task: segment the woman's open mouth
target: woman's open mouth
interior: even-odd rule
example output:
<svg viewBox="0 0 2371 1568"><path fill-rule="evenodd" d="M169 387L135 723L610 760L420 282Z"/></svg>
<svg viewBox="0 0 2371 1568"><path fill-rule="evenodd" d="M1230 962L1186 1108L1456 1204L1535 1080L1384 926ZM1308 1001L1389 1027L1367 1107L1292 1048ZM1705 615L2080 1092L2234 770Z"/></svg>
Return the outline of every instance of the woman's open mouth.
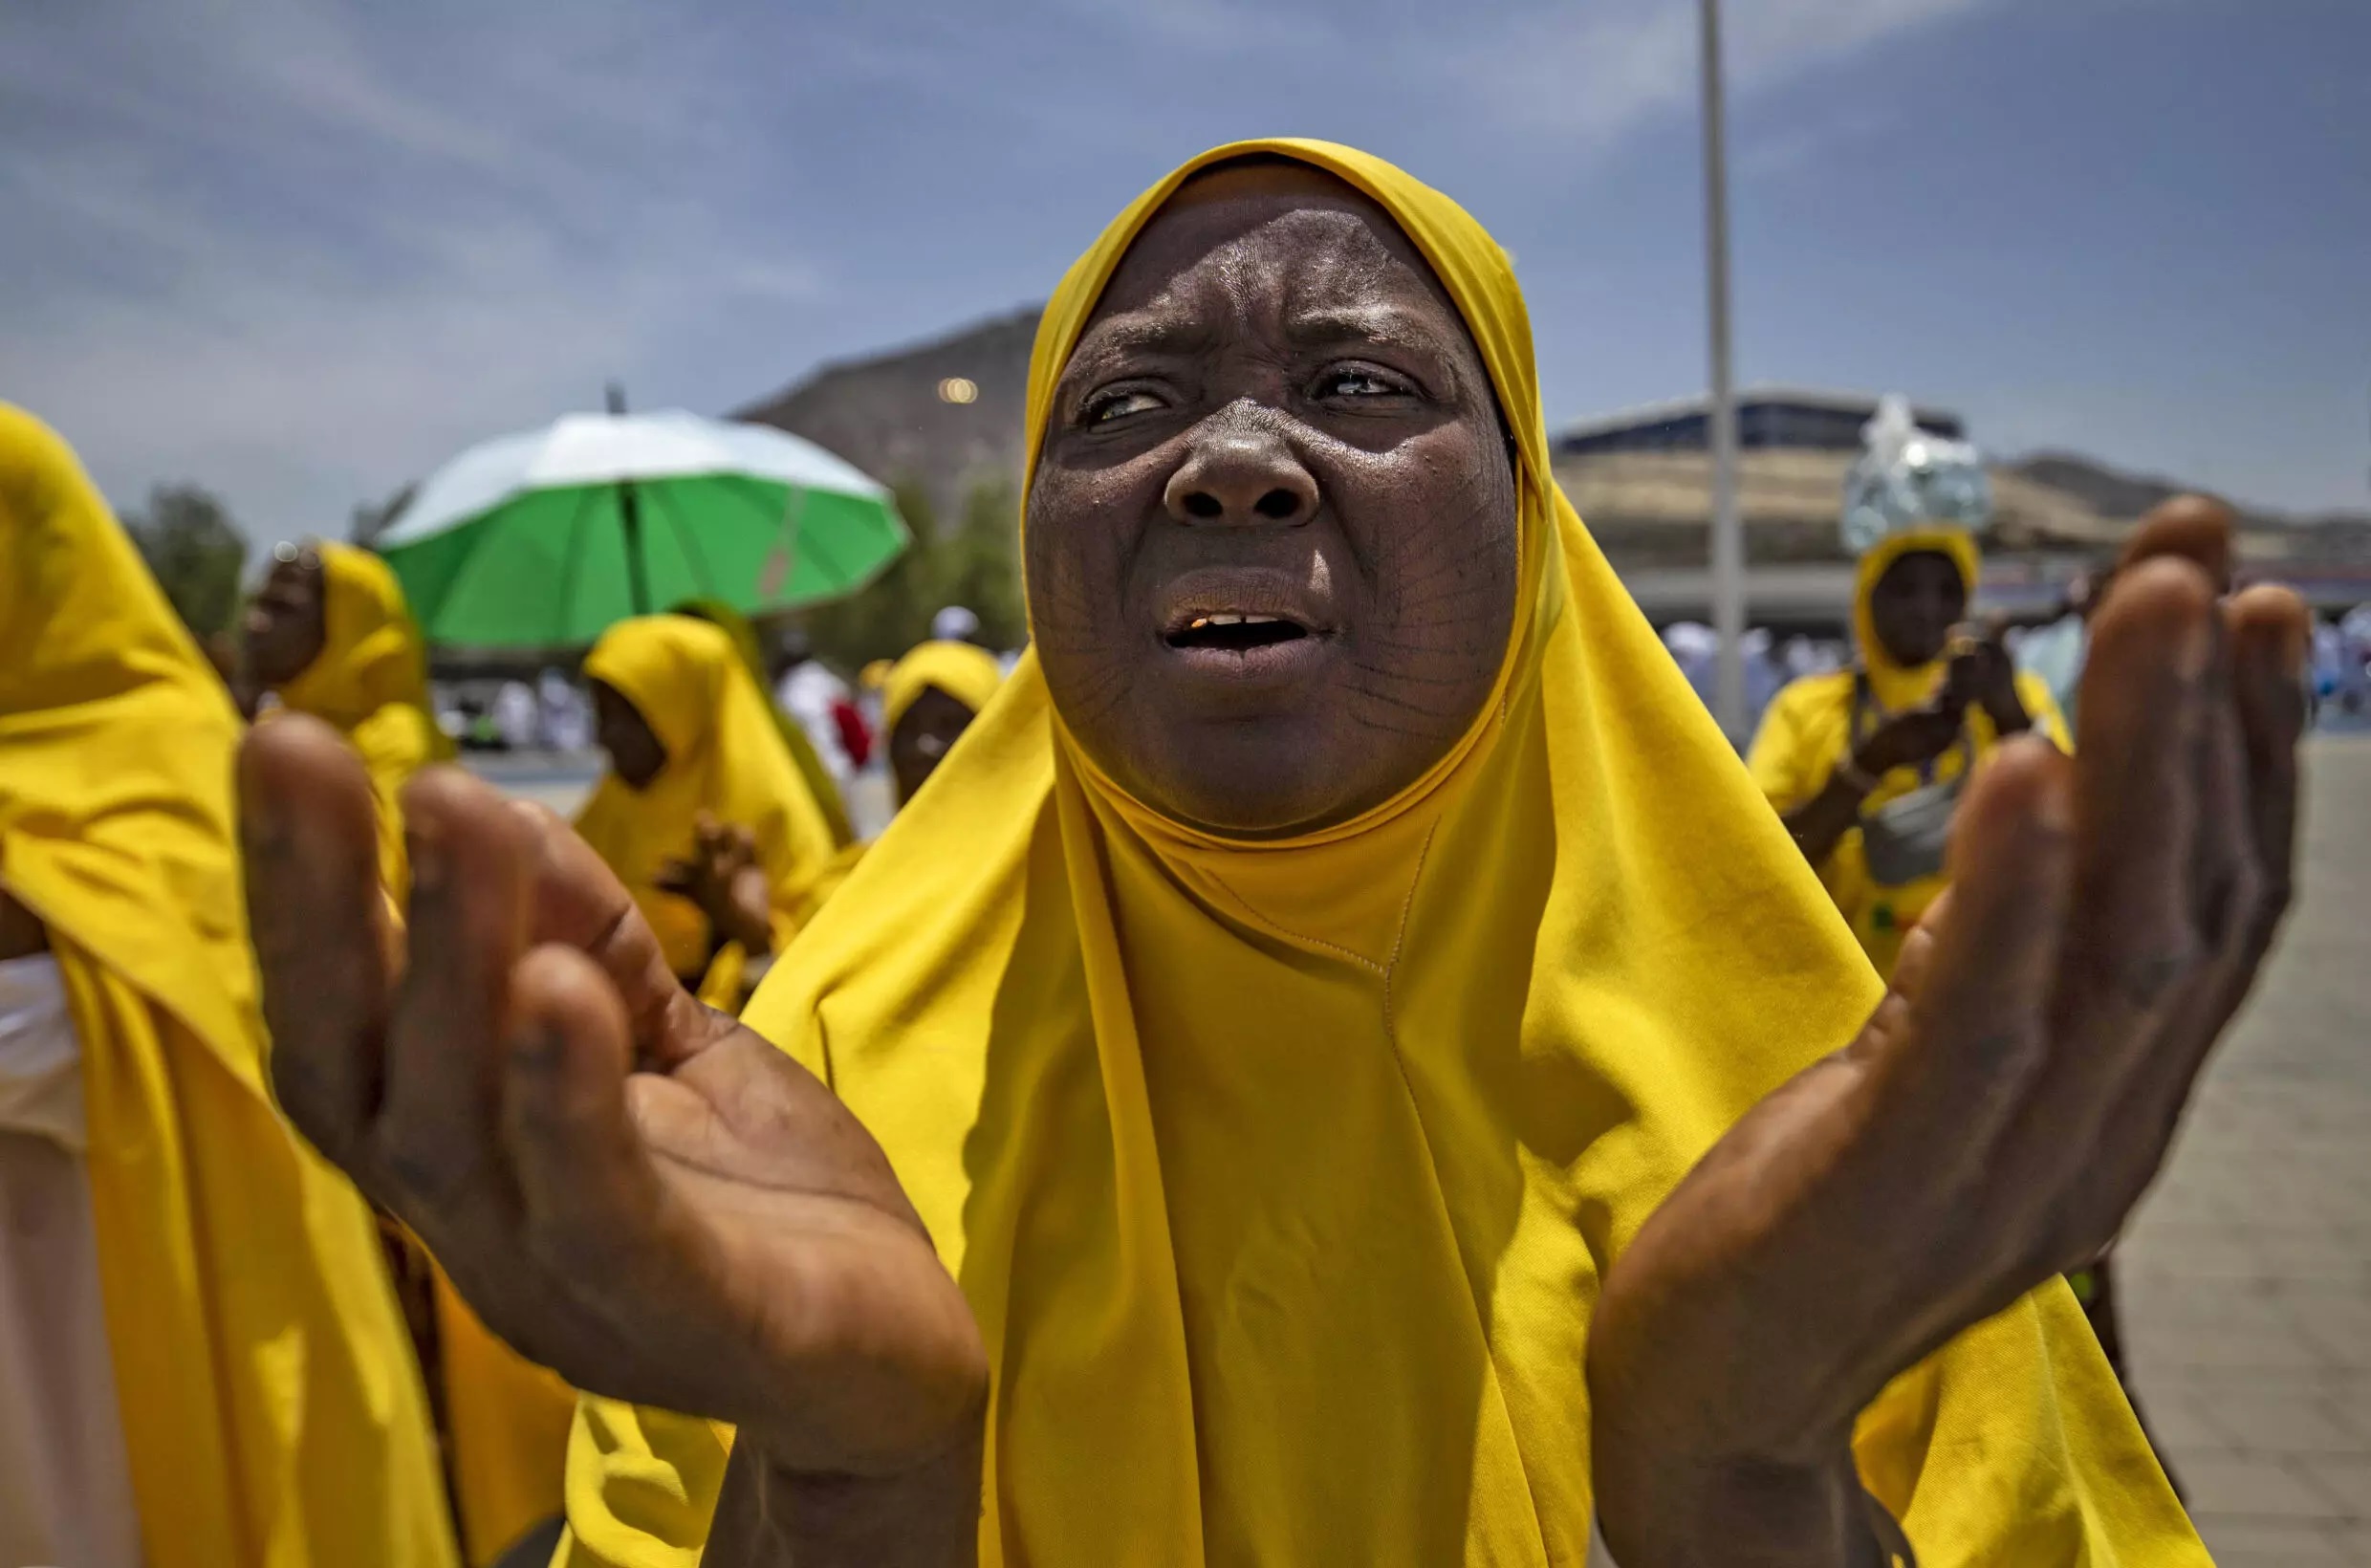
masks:
<svg viewBox="0 0 2371 1568"><path fill-rule="evenodd" d="M1310 636L1309 628L1285 617L1251 612L1221 612L1193 617L1184 626L1166 635L1167 645L1178 650L1207 650L1218 653L1241 655Z"/></svg>

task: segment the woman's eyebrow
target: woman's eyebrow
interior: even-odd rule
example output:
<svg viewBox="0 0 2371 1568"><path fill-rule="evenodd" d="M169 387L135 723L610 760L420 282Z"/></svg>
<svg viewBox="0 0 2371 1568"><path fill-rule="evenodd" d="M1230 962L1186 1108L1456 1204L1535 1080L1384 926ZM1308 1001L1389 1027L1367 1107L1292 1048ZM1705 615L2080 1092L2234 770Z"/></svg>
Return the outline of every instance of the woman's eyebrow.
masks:
<svg viewBox="0 0 2371 1568"><path fill-rule="evenodd" d="M1134 353L1171 358L1189 358L1214 348L1218 335L1210 322L1191 316L1114 316L1088 328L1075 347L1072 356L1072 370L1096 367L1100 363Z"/></svg>
<svg viewBox="0 0 2371 1568"><path fill-rule="evenodd" d="M1381 303L1364 305L1331 304L1293 310L1284 324L1288 338L1299 346L1351 342L1368 342L1389 345L1447 365L1452 362L1447 342L1417 316L1396 305Z"/></svg>

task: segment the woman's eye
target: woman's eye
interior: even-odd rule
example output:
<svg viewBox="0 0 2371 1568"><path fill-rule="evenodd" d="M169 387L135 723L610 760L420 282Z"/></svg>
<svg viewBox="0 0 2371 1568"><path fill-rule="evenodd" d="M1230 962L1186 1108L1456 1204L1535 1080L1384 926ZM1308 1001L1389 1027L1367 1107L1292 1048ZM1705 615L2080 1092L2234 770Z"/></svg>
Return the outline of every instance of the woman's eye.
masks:
<svg viewBox="0 0 2371 1568"><path fill-rule="evenodd" d="M1121 389L1092 395L1081 408L1081 423L1088 425L1098 425L1129 415L1152 410L1162 406L1161 401L1151 392L1140 389Z"/></svg>
<svg viewBox="0 0 2371 1568"><path fill-rule="evenodd" d="M1320 397L1366 397L1404 394L1408 389L1396 380L1374 371L1353 367L1346 367L1326 372L1320 378L1316 390Z"/></svg>

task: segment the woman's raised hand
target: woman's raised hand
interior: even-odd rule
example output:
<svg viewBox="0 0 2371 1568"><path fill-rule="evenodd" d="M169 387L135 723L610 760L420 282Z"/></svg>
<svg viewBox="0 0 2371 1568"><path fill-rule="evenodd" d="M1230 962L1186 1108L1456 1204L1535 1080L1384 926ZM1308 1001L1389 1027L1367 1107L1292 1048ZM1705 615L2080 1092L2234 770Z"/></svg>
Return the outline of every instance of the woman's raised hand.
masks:
<svg viewBox="0 0 2371 1568"><path fill-rule="evenodd" d="M1951 891L1904 945L1892 988L1858 1040L1756 1106L1672 1193L1608 1274L1589 1349L1600 1521L1623 1568L1724 1559L1722 1542L1800 1535L1806 1551L1751 1560L1844 1562L1869 1543L1847 1448L1853 1418L1897 1372L2110 1242L2162 1162L2207 1055L2249 990L2289 897L2306 617L2295 596L2267 587L2218 599L2229 562L2228 513L2186 499L2145 519L2093 625L2073 758L2034 736L2003 745L1964 795L1950 846Z"/></svg>
<svg viewBox="0 0 2371 1568"><path fill-rule="evenodd" d="M359 763L334 731L292 717L251 733L239 762L248 886L281 1105L307 1138L424 1240L484 1319L518 1349L582 1389L739 1424L743 1446L783 1473L841 1479L900 1477L976 1450L988 1375L978 1329L876 1143L821 1083L759 1036L685 994L626 891L588 847L550 814L511 804L457 769L424 772L402 795L414 885L399 930L376 877L372 797ZM977 1492L957 1511L967 1534Z"/></svg>

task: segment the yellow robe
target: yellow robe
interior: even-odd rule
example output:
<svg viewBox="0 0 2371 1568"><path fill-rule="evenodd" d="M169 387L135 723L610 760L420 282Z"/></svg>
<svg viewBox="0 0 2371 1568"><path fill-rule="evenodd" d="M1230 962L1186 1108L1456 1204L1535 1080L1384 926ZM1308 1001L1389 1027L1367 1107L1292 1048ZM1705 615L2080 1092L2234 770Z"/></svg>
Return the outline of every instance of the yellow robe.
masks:
<svg viewBox="0 0 2371 1568"><path fill-rule="evenodd" d="M416 771L452 751L433 720L424 648L396 577L379 556L349 546L322 541L325 636L321 653L278 694L285 708L320 718L343 733L365 763L378 808L382 882L400 905L408 885L399 792ZM562 1470L576 1392L555 1374L520 1357L481 1323L438 1269L433 1273L440 1382L451 1451L449 1471L468 1562L489 1564L528 1529L562 1511Z"/></svg>
<svg viewBox="0 0 2371 1568"><path fill-rule="evenodd" d="M1033 659L1024 659L912 811L903 812L752 1000L748 1021L819 1074L877 1136L979 1319L993 1366L981 1555L986 1565L1367 1563L1537 1568L1583 1561L1593 1508L1584 1341L1601 1277L1679 1178L1751 1104L1857 1033L1881 991L1849 931L1551 479L1526 311L1502 251L1461 208L1384 163L1330 143L1255 141L1205 153L1139 198L1069 272L1044 314L1032 364L1027 434L1032 467L1060 367L1129 240L1188 173L1219 159L1273 151L1336 172L1392 211L1463 312L1520 449L1521 597L1495 691L1462 740L1395 798L1345 824L1283 841L1234 841L1171 823L1103 778L1067 735ZM1902 1520L1926 1564L2207 1562L2066 1288L2055 1280L1898 1379L1862 1417L1855 1448L1867 1484ZM609 1533L596 1444L571 1449L579 1562L680 1562ZM625 1451L644 1487L681 1428L658 1423ZM714 1445L690 1432L677 1476L686 1493L711 1482Z"/></svg>
<svg viewBox="0 0 2371 1568"><path fill-rule="evenodd" d="M285 1126L272 1101L233 829L232 765L240 727L226 693L62 441L29 414L0 404L0 883L46 925L82 1055L90 1179L113 1363L146 1560L154 1568L448 1568L454 1557L422 1387L363 1199Z"/></svg>
<svg viewBox="0 0 2371 1568"><path fill-rule="evenodd" d="M709 922L695 904L657 886L662 867L693 852L698 813L750 830L772 891L772 939L778 953L813 913L823 877L838 849L825 816L794 762L766 699L744 665L727 631L705 621L666 614L627 621L609 628L584 661L584 675L611 686L633 704L663 744L668 757L659 775L638 791L610 772L598 781L576 818L576 829L619 875L651 923L676 973L701 982L702 994L716 1005L737 1010L743 957L734 944L713 952Z"/></svg>
<svg viewBox="0 0 2371 1568"><path fill-rule="evenodd" d="M1808 801L1824 788L1836 766L1851 754L1855 672L1849 669L1800 678L1778 692L1761 721L1748 756L1749 770L1773 805L1782 815ZM1875 584L1892 563L1906 554L1930 550L1950 555L1971 588L1978 578L1980 560L1973 536L1959 529L1930 528L1890 535L1874 544L1859 562L1853 610L1856 642L1871 695L1885 714L1902 712L1929 702L1947 676L1947 659L1906 667L1892 660L1875 634L1869 605ZM1903 940L1947 884L1939 873L1901 886L1882 886L1870 877L1860 826L1849 828L1816 869L1822 883L1881 975L1890 976ZM1968 751L1955 748L1939 760L1932 773L1938 783L1955 779L1997 747L1999 736L1988 714L1972 707L1967 717ZM2071 751L2071 737L2047 683L2029 672L2016 677L2016 689L2036 731ZM1922 786L1920 771L1904 767L1887 773L1864 802L1864 810L1882 805Z"/></svg>

